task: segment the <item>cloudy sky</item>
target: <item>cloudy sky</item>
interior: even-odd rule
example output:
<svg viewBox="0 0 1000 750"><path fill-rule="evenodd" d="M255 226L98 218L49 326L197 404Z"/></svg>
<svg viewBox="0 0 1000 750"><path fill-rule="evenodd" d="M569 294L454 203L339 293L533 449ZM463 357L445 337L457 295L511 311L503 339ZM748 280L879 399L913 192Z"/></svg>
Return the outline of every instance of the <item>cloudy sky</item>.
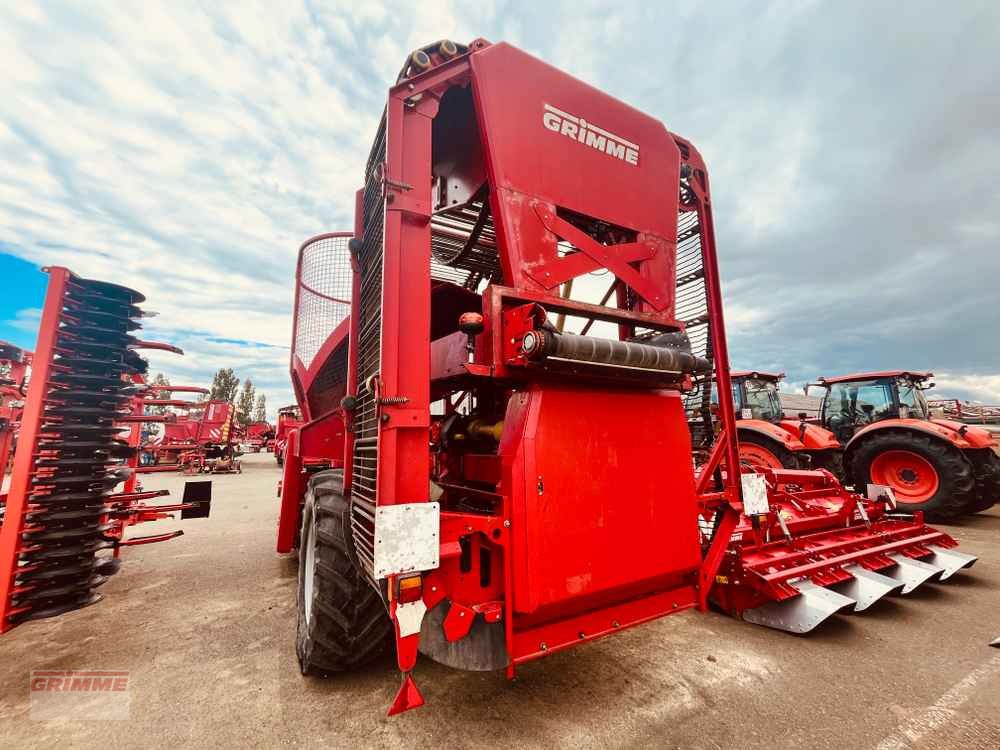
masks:
<svg viewBox="0 0 1000 750"><path fill-rule="evenodd" d="M996 2L922 3L650 3L434 1L381 4L374 2L89 2L6 2L0 10L0 156L0 337L31 348L46 277L36 269L49 263L141 289L159 314L147 334L182 345L187 357L154 354L151 365L178 382L205 384L220 366L231 366L265 390L272 409L291 400L287 371L295 254L300 241L319 232L350 229L353 197L388 86L409 50L438 38L507 40L659 118L700 147L711 171L733 363L741 367L785 370L794 384L821 374L895 367L934 369L940 394L1000 402L1000 9Z"/></svg>

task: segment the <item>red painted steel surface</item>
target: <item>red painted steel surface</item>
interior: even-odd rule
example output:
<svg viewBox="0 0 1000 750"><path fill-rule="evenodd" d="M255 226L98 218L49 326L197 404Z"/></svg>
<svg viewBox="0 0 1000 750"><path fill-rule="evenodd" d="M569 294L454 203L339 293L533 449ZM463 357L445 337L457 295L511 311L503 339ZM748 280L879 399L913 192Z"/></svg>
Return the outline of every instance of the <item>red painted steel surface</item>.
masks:
<svg viewBox="0 0 1000 750"><path fill-rule="evenodd" d="M537 386L515 395L508 404L507 421L524 424L511 467L510 486L503 488L511 495L514 540L519 550L514 562L514 611L532 613L544 607L556 607L565 615L570 609L591 607L603 597L614 597L614 590L647 584L651 592L660 587L664 576L687 572L693 576L700 562L698 540L691 530L696 527L697 511L690 461L691 449L678 393L618 392L603 388Z"/></svg>
<svg viewBox="0 0 1000 750"><path fill-rule="evenodd" d="M473 84L484 147L493 192L494 215L501 217L497 229L505 245L504 272L509 284L519 287L552 289L553 281L532 274L534 267L554 255L554 239L535 212L531 201L550 209L558 206L628 228L657 249L656 257L644 263L640 274L654 284L667 309L672 309L673 283L673 250L675 246L679 152L662 123L503 42L486 48L471 55ZM612 156L579 140L581 119L611 134L638 147L635 164ZM552 109L560 110L559 120L573 126L570 118L577 118L576 128L550 130ZM593 129L594 140L610 138Z"/></svg>

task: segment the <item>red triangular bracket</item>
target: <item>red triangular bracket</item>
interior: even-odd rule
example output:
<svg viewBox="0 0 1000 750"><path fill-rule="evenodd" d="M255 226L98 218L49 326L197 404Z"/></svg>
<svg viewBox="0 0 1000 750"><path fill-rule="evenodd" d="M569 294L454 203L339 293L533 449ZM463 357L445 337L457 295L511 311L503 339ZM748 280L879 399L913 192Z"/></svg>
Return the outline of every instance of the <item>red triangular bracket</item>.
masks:
<svg viewBox="0 0 1000 750"><path fill-rule="evenodd" d="M388 711L387 716L392 716L424 705L424 699L417 687L412 677L410 671L404 674L402 683L396 696Z"/></svg>

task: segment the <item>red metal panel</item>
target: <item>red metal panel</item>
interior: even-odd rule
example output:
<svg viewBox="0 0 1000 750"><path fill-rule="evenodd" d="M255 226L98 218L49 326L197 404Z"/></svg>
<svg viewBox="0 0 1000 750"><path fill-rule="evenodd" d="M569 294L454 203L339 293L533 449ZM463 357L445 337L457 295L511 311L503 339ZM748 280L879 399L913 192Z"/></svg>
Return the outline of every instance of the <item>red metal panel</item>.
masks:
<svg viewBox="0 0 1000 750"><path fill-rule="evenodd" d="M300 503L305 490L305 484L303 480L302 463L298 449L298 429L291 429L287 436L285 445L283 473L280 496L280 506L276 550L280 553L292 552L298 527Z"/></svg>
<svg viewBox="0 0 1000 750"><path fill-rule="evenodd" d="M524 663L579 644L596 639L663 616L692 608L696 603L696 592L693 585L684 585L668 591L651 595L518 631L514 634L511 651L512 662L516 664Z"/></svg>
<svg viewBox="0 0 1000 750"><path fill-rule="evenodd" d="M432 117L436 112L436 100L426 96L412 108L404 103L410 92L406 87L396 87L389 97L388 110L386 185L388 191L383 246L381 348L379 396L381 402L378 444L377 500L380 506L428 500L430 379L429 375L430 287L430 237L429 214L431 202L430 170Z"/></svg>
<svg viewBox="0 0 1000 750"><path fill-rule="evenodd" d="M483 129L493 185L664 239L669 243L675 241L679 150L661 122L503 42L474 53L470 58L481 123L489 123ZM592 124L591 145L579 141L580 127L570 129L577 137L551 129L552 119L546 119L546 105ZM635 165L594 147L594 141L608 142L608 132L639 146ZM508 234L507 241L517 244L516 238ZM663 284L664 291L673 284Z"/></svg>
<svg viewBox="0 0 1000 750"><path fill-rule="evenodd" d="M701 559L695 530L698 512L690 456L690 443L680 397L677 393L616 391L606 389L547 385L513 397L511 409L526 409L527 417L519 456L523 466L523 487L511 488L517 553L514 563L514 610L529 613L544 608L599 596L613 599L614 591L662 576L696 570Z"/></svg>

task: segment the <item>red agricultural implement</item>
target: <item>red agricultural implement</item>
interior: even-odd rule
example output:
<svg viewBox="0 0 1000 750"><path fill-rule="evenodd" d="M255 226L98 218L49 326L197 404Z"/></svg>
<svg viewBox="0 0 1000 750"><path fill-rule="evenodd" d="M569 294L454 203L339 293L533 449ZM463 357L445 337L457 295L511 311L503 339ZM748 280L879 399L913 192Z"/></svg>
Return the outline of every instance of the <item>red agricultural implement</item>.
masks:
<svg viewBox="0 0 1000 750"><path fill-rule="evenodd" d="M278 410L276 429L273 444L273 450L277 464L282 467L289 434L296 429L304 424L299 406L285 406Z"/></svg>
<svg viewBox="0 0 1000 750"><path fill-rule="evenodd" d="M154 467L148 471L166 471L178 469L188 474L203 473L240 473L240 464L238 460L237 437L233 429L235 410L231 403L224 400L182 401L171 399L154 399L145 401L147 405L160 405L182 410L182 415L170 415L162 421L162 432L144 445L144 451L152 454ZM193 393L208 394L208 389L189 386L180 387L158 386L157 390L166 391L182 390Z"/></svg>
<svg viewBox="0 0 1000 750"><path fill-rule="evenodd" d="M139 349L158 349L182 353L170 345L140 340L131 334L140 327L142 295L126 287L77 277L63 267L46 269L50 275L24 408L0 536L0 633L28 620L51 616L92 604L102 598L96 591L119 567L118 555L122 547L167 540L182 532L125 538L125 529L132 524L157 518L167 511L181 510L182 517L207 516L211 496L201 495L205 488L192 488L201 499L170 506L147 506L144 501L167 494L163 491L141 492L133 483L138 444L121 436L147 417L135 413L134 405L147 364L135 351ZM126 481L123 491L114 489Z"/></svg>
<svg viewBox="0 0 1000 750"><path fill-rule="evenodd" d="M0 341L0 504L4 501L6 493L6 480L25 399L27 382L27 376L32 354L4 341Z"/></svg>
<svg viewBox="0 0 1000 750"><path fill-rule="evenodd" d="M825 389L821 411L821 421L844 445L844 463L848 477L861 492L869 483L891 487L901 507L911 512L919 510L935 519L946 520L988 509L1000 499L1000 462L997 439L987 428L949 419L933 418L923 391L933 386L933 373L897 370L853 374L819 379L817 385Z"/></svg>
<svg viewBox="0 0 1000 750"><path fill-rule="evenodd" d="M241 465L239 460L236 438L234 433L235 409L230 402L222 400L212 400L200 403L194 424L187 427L193 433L190 441L194 446L180 453L178 459L184 473L241 473Z"/></svg>
<svg viewBox="0 0 1000 750"><path fill-rule="evenodd" d="M412 676L419 652L454 668L503 671L650 620L715 602L738 617L804 633L834 611L864 608L885 592L918 585L916 569L941 579L975 559L952 551L954 541L912 517L896 518L879 495L867 500L848 493L826 471L722 471L740 465L734 404L726 397L718 405L720 429L700 471L693 472L684 394L715 379L722 394L731 391L707 170L696 148L659 122L506 44L477 40L466 46L443 41L413 52L391 90L356 199L354 235L324 235L303 245L298 263L291 375L305 424L288 434L277 549L299 548L297 652L303 674L358 668L393 641L403 679L390 715L423 704Z"/></svg>
<svg viewBox="0 0 1000 750"><path fill-rule="evenodd" d="M972 425L980 425L995 437L1000 436L1000 405L989 405L953 399L928 399L928 405L933 416Z"/></svg>
<svg viewBox="0 0 1000 750"><path fill-rule="evenodd" d="M245 443L250 451L256 453L261 452L274 436L275 428L269 423L265 421L251 422L246 428L244 438Z"/></svg>
<svg viewBox="0 0 1000 750"><path fill-rule="evenodd" d="M149 461L141 464L141 472L148 473L181 469L180 454L197 447L197 422L190 419L190 413L202 414L206 403L173 398L174 393L208 395L208 389L194 386L177 386L153 384L147 386L137 394L134 404L134 413L149 416L145 423L159 425L155 434L146 433L140 429L132 437L141 447L140 455L149 456Z"/></svg>

